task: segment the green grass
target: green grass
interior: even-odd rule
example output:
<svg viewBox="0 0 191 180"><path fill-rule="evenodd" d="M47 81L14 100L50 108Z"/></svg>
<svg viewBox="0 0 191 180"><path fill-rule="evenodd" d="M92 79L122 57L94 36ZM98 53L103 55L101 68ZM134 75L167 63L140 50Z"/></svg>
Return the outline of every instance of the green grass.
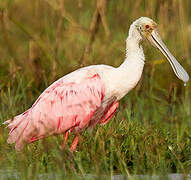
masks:
<svg viewBox="0 0 191 180"><path fill-rule="evenodd" d="M119 110L114 118L106 126L97 126L93 133L88 130L81 135L77 152L72 153L68 150L74 136L69 137L68 145L63 152L62 147L63 135L46 138L26 146L22 152L16 152L13 145L8 145L6 141L8 133L4 126L0 125L0 170L18 171L23 179L38 179L38 174L49 173L56 173L58 179L71 176L75 179L77 175L82 177L86 174L103 175L108 175L108 179L113 174L131 175L136 174L145 174L190 173L191 161L191 88L189 82L186 87L175 76L170 68L170 66L160 53L145 42L144 46L146 61L143 77L137 87L133 90L121 101ZM78 1L65 0L65 8L73 19L61 18L61 27L58 26L60 16L59 12L42 0L35 0L28 3L24 0L5 0L0 2L0 123L28 109L35 100L47 86L60 77L80 67L80 61L89 36L87 32L90 24L95 7L94 1L82 0L82 7L78 6ZM143 16L149 16L158 22L161 35L167 46L190 74L191 41L189 20L191 16L189 8L191 4L189 0L181 1L155 1L151 3L147 0L143 1L135 0L126 1L122 0L117 1L111 0L108 5L107 12L107 22L111 33L111 37L106 37L102 23L100 23L89 55L83 65L98 64L106 64L117 66L122 62L125 56L125 41L130 23L138 17ZM74 19L82 29L72 26Z"/></svg>

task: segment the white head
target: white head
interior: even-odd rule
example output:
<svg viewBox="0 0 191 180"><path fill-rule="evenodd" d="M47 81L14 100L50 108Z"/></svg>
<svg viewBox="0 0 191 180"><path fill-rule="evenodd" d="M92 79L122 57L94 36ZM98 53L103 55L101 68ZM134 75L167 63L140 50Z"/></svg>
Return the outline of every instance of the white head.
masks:
<svg viewBox="0 0 191 180"><path fill-rule="evenodd" d="M133 23L130 28L129 33L129 37L132 38L136 39L139 41L138 43L145 39L149 41L152 45L160 50L168 60L170 63L177 77L185 82L189 81L189 77L187 73L184 69L178 62L175 58L170 52L165 45L161 39L161 38L158 32L157 25L153 20L147 17L142 17L133 22Z"/></svg>
<svg viewBox="0 0 191 180"><path fill-rule="evenodd" d="M130 27L129 32L129 36L135 38L136 38L141 41L145 39L146 39L146 38L151 32L151 31L157 27L157 24L151 19L147 17L142 17L134 21Z"/></svg>

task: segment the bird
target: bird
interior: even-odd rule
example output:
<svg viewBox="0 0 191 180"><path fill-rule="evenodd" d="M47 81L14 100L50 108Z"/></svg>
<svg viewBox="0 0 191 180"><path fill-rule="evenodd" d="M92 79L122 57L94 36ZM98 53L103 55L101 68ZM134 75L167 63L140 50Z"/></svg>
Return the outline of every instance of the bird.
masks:
<svg viewBox="0 0 191 180"><path fill-rule="evenodd" d="M117 67L113 67L108 65L92 65L78 69L62 77L49 86L37 99L29 109L11 119L4 122L6 124L9 131L7 142L10 144L15 143L15 149L20 152L24 146L40 139L53 135L63 134L64 135L62 147L64 147L71 132L74 134L74 139L71 145L70 150L73 152L76 148L79 141L79 136L88 128L93 129L98 124L103 125L107 124L114 115L119 106L119 101L131 90L135 87L141 78L145 62L145 58L142 46L142 43L145 39L162 52L169 62L176 76L185 83L189 80L189 75L170 52L162 41L158 31L158 24L148 17L140 17L133 22L130 26L128 36L126 40L126 55L125 59L121 65Z"/></svg>

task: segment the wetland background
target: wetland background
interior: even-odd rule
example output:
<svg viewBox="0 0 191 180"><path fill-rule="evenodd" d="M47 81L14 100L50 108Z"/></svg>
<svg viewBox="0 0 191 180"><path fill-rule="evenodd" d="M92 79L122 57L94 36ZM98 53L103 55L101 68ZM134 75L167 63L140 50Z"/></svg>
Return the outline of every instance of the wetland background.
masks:
<svg viewBox="0 0 191 180"><path fill-rule="evenodd" d="M94 64L105 64L116 66L123 62L125 55L125 42L130 25L133 21L141 16L148 16L158 23L159 31L164 42L172 53L188 72L191 77L191 0L185 0L110 0L29 0L0 0L0 122L7 120L29 108L45 88L60 77L83 66ZM8 145L6 141L8 133L4 126L0 125L0 169L12 172L20 172L19 176L25 179L38 179L40 173L57 173L63 177L88 174L103 175L124 174L130 175L135 174L145 174L190 173L191 165L191 86L189 81L186 87L176 77L164 56L156 49L150 46L147 41L143 43L146 60L143 76L136 88L129 93L121 102L119 110L115 117L105 126L98 126L93 133L85 131L80 139L79 145L75 153L70 153L67 146L64 152L61 147L63 139L62 135L44 139L29 145L21 152L16 152L13 145ZM73 138L72 135L68 142L69 146Z"/></svg>

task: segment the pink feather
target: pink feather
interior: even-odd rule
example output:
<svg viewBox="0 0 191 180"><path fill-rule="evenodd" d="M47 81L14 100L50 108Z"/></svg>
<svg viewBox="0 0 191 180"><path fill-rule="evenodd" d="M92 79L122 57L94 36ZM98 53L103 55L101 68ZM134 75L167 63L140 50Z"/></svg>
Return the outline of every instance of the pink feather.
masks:
<svg viewBox="0 0 191 180"><path fill-rule="evenodd" d="M64 77L60 79L47 88L40 96L32 106L32 107L23 113L15 117L12 121L10 119L4 123L8 123L9 135L7 142L10 143L16 143L15 147L17 150L21 150L24 144L30 143L42 138L52 135L67 132L68 130L72 131L77 134L84 130L89 125L91 118L99 107L100 107L104 97L104 92L105 90L104 85L99 75L97 74L91 76L86 76L80 79L79 78L79 82L68 82ZM113 115L118 106L118 102L111 105L104 113L102 119L103 120L99 119L101 124L105 124L112 117L109 115Z"/></svg>

